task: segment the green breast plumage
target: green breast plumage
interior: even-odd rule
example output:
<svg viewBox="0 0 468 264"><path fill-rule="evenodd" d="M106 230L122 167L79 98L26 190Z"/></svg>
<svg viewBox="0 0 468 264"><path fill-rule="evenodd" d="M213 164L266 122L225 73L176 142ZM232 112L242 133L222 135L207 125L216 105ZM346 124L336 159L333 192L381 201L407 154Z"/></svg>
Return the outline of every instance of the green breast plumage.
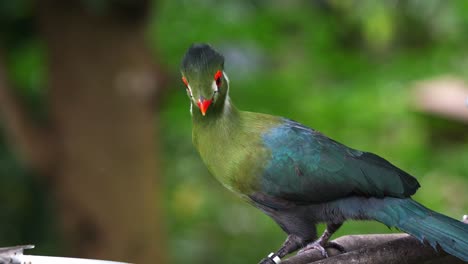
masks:
<svg viewBox="0 0 468 264"><path fill-rule="evenodd" d="M262 138L262 133L277 125L278 121L278 117L247 112L235 112L220 119L207 121L200 123L194 123L193 132L193 142L200 155L211 174L227 188L243 196L257 191L260 187L261 176L271 154L269 150L265 148Z"/></svg>

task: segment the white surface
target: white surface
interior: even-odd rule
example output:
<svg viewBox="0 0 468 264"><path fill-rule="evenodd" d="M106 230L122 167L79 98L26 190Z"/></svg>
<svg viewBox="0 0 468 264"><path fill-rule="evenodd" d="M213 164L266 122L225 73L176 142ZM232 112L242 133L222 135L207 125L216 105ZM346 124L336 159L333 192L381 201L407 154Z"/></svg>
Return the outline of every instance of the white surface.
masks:
<svg viewBox="0 0 468 264"><path fill-rule="evenodd" d="M22 255L21 255L12 257L14 258L13 263L17 263L16 260L22 264L126 264L122 262L107 261L101 260L84 259L78 258L51 257L47 256Z"/></svg>

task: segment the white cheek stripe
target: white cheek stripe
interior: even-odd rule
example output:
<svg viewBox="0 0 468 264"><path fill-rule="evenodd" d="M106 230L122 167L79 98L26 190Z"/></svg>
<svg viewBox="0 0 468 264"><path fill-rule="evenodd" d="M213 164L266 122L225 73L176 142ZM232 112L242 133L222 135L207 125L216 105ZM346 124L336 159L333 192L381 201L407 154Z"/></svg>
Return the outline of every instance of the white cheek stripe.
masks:
<svg viewBox="0 0 468 264"><path fill-rule="evenodd" d="M226 73L223 71L223 75L229 85L229 79Z"/></svg>
<svg viewBox="0 0 468 264"><path fill-rule="evenodd" d="M192 90L190 84L188 84L187 87L188 90L190 95L190 114L193 115L193 97Z"/></svg>
<svg viewBox="0 0 468 264"><path fill-rule="evenodd" d="M189 91L190 96L193 97L192 90L190 84L188 84L187 87Z"/></svg>

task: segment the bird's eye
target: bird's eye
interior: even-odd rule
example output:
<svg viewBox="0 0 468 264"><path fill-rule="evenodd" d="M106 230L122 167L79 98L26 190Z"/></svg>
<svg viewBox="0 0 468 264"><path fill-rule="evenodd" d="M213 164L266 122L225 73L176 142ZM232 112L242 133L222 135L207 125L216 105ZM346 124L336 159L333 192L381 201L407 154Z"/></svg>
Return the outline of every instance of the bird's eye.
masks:
<svg viewBox="0 0 468 264"><path fill-rule="evenodd" d="M186 87L188 87L188 83L187 79L183 76L182 75L182 80Z"/></svg>
<svg viewBox="0 0 468 264"><path fill-rule="evenodd" d="M219 86L217 87L221 86L222 80L222 71L218 70L215 75L214 78L215 81L217 86Z"/></svg>

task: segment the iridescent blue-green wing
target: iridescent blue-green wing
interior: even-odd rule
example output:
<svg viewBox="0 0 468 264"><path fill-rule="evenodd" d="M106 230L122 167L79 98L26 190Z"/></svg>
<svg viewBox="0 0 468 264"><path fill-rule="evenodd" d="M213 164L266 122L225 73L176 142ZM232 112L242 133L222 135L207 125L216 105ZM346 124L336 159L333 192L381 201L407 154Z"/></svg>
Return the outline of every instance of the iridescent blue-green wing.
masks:
<svg viewBox="0 0 468 264"><path fill-rule="evenodd" d="M317 203L329 201L353 195L380 197L388 196L399 197L407 197L415 193L420 186L416 179L384 159L374 154L351 149L329 138L318 132L293 121L285 119L283 123L267 131L262 137L265 146L270 154L269 158L261 176L261 192L267 195L300 203Z"/></svg>

